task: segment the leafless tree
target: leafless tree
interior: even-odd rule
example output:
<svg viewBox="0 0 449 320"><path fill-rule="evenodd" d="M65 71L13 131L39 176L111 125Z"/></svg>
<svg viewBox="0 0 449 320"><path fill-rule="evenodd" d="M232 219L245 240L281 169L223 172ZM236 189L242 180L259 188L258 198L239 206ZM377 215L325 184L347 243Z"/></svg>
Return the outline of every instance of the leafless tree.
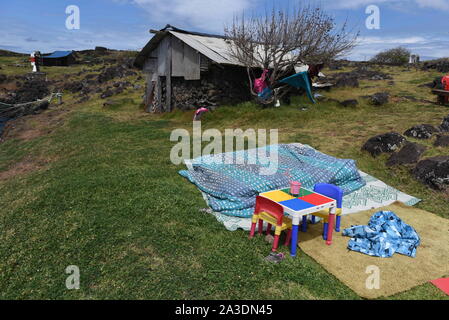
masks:
<svg viewBox="0 0 449 320"><path fill-rule="evenodd" d="M269 80L273 83L291 73L295 66L303 64L325 63L337 58L351 50L355 45L358 33L348 32L347 21L339 28L334 19L320 8L309 5L291 8L287 8L278 10L274 8L270 11L266 11L264 15L253 16L247 19L243 13L241 17L235 16L232 25L225 28L225 36L230 39L230 51L232 56L248 68L261 67L265 69L270 69L271 73ZM248 71L251 90L252 86L251 77Z"/></svg>

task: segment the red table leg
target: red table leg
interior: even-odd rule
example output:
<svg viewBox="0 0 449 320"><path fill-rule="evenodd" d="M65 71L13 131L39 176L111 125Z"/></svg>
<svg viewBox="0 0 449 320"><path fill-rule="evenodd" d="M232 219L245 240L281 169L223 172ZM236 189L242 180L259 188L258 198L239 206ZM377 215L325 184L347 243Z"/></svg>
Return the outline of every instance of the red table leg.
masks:
<svg viewBox="0 0 449 320"><path fill-rule="evenodd" d="M331 213L330 211L329 215L328 230L326 243L327 245L331 245L332 243L332 236L334 227L335 213ZM330 209L333 211L334 211L334 209Z"/></svg>

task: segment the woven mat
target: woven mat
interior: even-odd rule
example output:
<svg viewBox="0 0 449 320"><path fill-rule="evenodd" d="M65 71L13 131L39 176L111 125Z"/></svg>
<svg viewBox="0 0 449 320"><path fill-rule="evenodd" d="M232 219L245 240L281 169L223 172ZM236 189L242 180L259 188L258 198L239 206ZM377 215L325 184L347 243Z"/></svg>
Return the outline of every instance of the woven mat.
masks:
<svg viewBox="0 0 449 320"><path fill-rule="evenodd" d="M348 250L347 245L350 238L342 236L341 233L334 233L333 244L329 247L321 237L322 227L321 223L310 225L306 233L299 232L299 248L310 256L337 278L359 295L366 298L375 298L384 297L398 293L427 282L431 280L449 275L449 220L426 211L411 207L398 202L388 206L348 215L342 217L342 229L354 225L366 225L373 213L382 210L394 211L404 222L412 226L418 233L421 239L421 243L417 250L416 258L396 254L391 258L379 258ZM379 270L379 288L376 288L376 283L373 279L373 270ZM298 258L302 257L299 253Z"/></svg>

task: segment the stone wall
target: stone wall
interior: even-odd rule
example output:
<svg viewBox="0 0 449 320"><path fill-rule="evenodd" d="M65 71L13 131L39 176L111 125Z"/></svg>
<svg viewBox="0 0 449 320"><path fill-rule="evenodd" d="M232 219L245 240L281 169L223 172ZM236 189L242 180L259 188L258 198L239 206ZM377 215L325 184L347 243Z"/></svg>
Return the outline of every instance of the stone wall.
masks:
<svg viewBox="0 0 449 320"><path fill-rule="evenodd" d="M172 109L176 109L187 110L196 109L201 106L218 106L228 104L235 104L251 100L251 95L248 86L248 80L245 68L234 66L223 66L211 65L208 71L201 73L201 80L186 80L182 77L172 77Z"/></svg>

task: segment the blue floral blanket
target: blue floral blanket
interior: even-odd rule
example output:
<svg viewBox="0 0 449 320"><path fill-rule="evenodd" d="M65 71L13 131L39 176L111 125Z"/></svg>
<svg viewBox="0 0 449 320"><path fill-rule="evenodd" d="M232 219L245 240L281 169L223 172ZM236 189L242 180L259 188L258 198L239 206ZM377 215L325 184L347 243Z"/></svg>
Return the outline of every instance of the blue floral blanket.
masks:
<svg viewBox="0 0 449 320"><path fill-rule="evenodd" d="M240 217L248 217L252 216L256 196L261 192L288 187L290 180L300 181L305 188L312 189L316 183L332 183L342 188L346 195L364 186L365 182L359 174L354 160L348 159L339 159L322 153L309 146L296 143L273 145L255 149L205 156L192 160L189 170L182 170L178 172L193 183L205 194L208 203L212 210L226 215ZM263 157L257 156L263 154L266 158L277 153L275 170L267 174L261 174L261 169L270 167L273 163L268 163ZM225 163L229 157L240 160L230 164Z"/></svg>
<svg viewBox="0 0 449 320"><path fill-rule="evenodd" d="M370 219L368 226L353 226L344 230L342 235L351 237L348 245L348 249L373 256L384 257L391 257L394 253L398 253L412 257L416 257L416 250L420 243L420 238L414 228L402 221L394 212L388 211L378 211Z"/></svg>

